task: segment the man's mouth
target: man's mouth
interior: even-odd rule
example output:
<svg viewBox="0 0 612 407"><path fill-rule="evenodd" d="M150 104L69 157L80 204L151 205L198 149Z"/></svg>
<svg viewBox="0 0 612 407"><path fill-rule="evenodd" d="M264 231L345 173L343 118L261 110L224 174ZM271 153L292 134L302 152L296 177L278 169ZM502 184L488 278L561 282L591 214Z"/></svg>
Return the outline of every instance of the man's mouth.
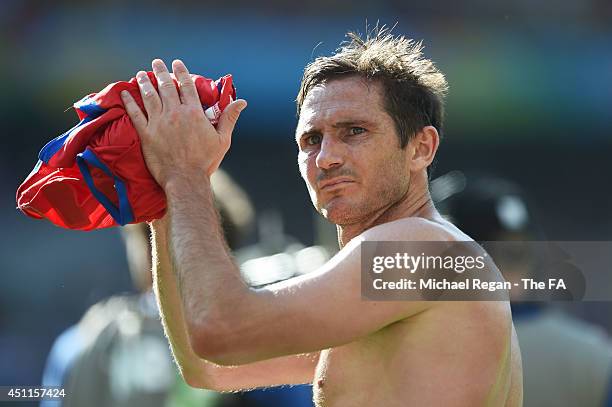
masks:
<svg viewBox="0 0 612 407"><path fill-rule="evenodd" d="M348 178L332 178L334 179L327 180L320 183L319 184L319 189L322 190L328 190L330 189L342 187L352 183L354 183L354 181Z"/></svg>

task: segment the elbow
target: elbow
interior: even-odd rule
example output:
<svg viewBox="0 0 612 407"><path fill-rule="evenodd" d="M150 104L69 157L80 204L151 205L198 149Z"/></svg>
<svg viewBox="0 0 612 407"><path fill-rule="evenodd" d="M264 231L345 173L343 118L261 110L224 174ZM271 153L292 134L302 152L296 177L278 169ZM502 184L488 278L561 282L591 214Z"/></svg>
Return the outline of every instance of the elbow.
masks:
<svg viewBox="0 0 612 407"><path fill-rule="evenodd" d="M221 366L228 366L240 364L236 354L236 349L231 342L232 337L228 332L227 324L218 319L210 319L198 323L189 324L188 330L191 348L198 357L205 360ZM199 387L197 382L191 387Z"/></svg>
<svg viewBox="0 0 612 407"><path fill-rule="evenodd" d="M220 388L210 375L202 374L202 372L198 372L190 371L185 369L181 369L180 373L185 383L189 386L193 388L210 390L219 392L224 390Z"/></svg>
<svg viewBox="0 0 612 407"><path fill-rule="evenodd" d="M202 378L201 375L182 370L180 372L183 379L186 384L193 388L205 389L212 390L212 385Z"/></svg>
<svg viewBox="0 0 612 407"><path fill-rule="evenodd" d="M250 340L252 331L248 328L252 322L246 323L245 310L256 308L251 301L247 303L243 300L237 302L244 304L237 308L216 306L203 312L185 312L185 320L191 347L194 353L200 358L221 366L235 366L256 361L253 345L255 341Z"/></svg>

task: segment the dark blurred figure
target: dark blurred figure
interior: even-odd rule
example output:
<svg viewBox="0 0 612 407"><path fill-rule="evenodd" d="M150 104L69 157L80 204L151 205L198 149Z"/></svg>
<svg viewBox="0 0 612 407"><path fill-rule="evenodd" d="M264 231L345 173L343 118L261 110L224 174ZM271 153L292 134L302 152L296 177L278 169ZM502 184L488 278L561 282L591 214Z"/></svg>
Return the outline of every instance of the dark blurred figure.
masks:
<svg viewBox="0 0 612 407"><path fill-rule="evenodd" d="M119 407L124 406L171 407L175 406L224 407L307 407L312 405L312 392L308 386L285 387L237 394L223 394L189 387L183 381L174 365L160 321L157 306L152 291L151 258L148 226L143 224L125 226L121 231L125 246L130 274L138 294L114 296L91 307L78 324L65 331L56 341L49 356L43 379L43 385L63 386L69 396L62 405L66 407L75 406L98 406ZM211 179L228 244L235 249L253 224L254 212L246 194L223 171L218 171ZM270 253L271 244L261 244L244 249L239 257L246 261L266 265L267 274L248 275L248 266L244 276L252 283L271 283L293 275L275 275L273 271L291 261L295 263L296 275L304 271L304 253L313 262L313 253L321 255L316 248L304 248L298 245L280 231L274 239L270 236L271 241L284 239L285 245L275 244L273 248L282 247L284 254L260 257ZM61 402L43 401L41 407L59 406ZM271 232L277 229L271 221L265 229ZM321 258L313 265L314 269L328 258ZM281 260L279 267L274 266Z"/></svg>
<svg viewBox="0 0 612 407"><path fill-rule="evenodd" d="M612 344L603 329L572 317L543 303L527 302L520 290L511 292L513 317L523 358L524 392L524 406L586 407L612 405L611 389L612 367ZM432 181L432 197L443 214L476 241L511 241L520 242L544 240L544 236L533 217L533 206L519 186L509 181L494 177L475 174L469 175L454 171ZM494 259L507 280L513 282L524 278L536 276L537 262L525 251L513 251L514 244L509 244L507 250L513 253L492 253Z"/></svg>

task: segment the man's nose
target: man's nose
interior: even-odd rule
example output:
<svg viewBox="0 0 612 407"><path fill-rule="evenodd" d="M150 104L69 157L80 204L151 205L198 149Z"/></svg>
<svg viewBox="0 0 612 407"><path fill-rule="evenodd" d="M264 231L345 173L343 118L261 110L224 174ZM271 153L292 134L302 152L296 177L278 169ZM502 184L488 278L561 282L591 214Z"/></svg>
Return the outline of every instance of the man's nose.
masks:
<svg viewBox="0 0 612 407"><path fill-rule="evenodd" d="M324 169L328 169L341 166L343 163L343 157L342 146L340 146L338 142L331 137L327 136L328 137L323 136L319 151L316 158L316 164L318 168Z"/></svg>

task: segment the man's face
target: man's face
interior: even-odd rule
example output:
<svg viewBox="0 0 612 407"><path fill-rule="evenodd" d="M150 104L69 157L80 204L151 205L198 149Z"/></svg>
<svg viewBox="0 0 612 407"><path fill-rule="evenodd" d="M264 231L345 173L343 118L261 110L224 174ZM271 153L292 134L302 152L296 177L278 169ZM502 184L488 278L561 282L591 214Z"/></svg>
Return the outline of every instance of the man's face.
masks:
<svg viewBox="0 0 612 407"><path fill-rule="evenodd" d="M363 221L401 200L407 194L410 176L406 151L399 147L399 141L393 120L383 109L382 88L379 83L370 82L358 77L347 77L316 86L310 90L304 101L296 131L296 138L299 148L298 161L301 174L306 183L314 207L330 222L340 225L348 225Z"/></svg>

